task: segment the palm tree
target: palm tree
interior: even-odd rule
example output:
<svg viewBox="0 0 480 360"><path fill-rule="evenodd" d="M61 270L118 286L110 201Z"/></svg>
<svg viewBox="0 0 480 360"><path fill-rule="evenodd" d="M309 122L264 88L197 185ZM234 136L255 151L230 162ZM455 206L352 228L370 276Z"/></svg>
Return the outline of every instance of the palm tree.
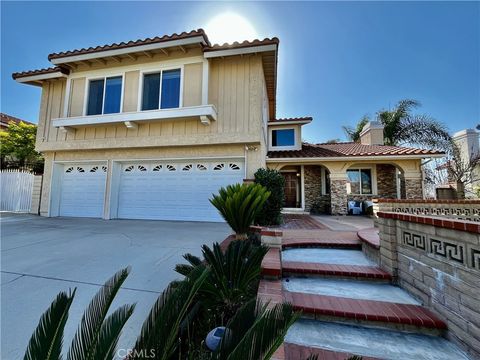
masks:
<svg viewBox="0 0 480 360"><path fill-rule="evenodd" d="M376 118L384 127L384 141L385 145L399 146L404 145L414 145L429 148L444 149L448 148L451 141L451 138L445 126L427 115L423 114L412 114L412 110L419 107L421 105L418 101L409 99L400 100L393 110L382 110L377 113ZM355 128L348 127L344 127L345 132L350 139L357 142L360 140L360 134L364 126L370 119L365 116L359 122Z"/></svg>
<svg viewBox="0 0 480 360"><path fill-rule="evenodd" d="M359 142L360 140L360 134L362 131L364 126L370 121L369 117L366 115L357 123L356 127L344 126L342 127L345 133L349 139L350 140L354 142Z"/></svg>

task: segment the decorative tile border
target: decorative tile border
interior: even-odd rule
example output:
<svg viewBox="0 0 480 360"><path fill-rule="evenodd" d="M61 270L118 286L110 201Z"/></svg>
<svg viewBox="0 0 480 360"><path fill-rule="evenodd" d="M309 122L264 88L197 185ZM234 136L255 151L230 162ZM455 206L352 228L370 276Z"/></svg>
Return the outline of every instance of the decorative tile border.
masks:
<svg viewBox="0 0 480 360"><path fill-rule="evenodd" d="M456 243L452 241L442 239L436 236L432 236L407 230L402 230L401 241L403 245L422 251L429 255L437 256L475 270L480 270L480 248L475 248L462 243ZM468 261L468 257L470 257L470 262Z"/></svg>

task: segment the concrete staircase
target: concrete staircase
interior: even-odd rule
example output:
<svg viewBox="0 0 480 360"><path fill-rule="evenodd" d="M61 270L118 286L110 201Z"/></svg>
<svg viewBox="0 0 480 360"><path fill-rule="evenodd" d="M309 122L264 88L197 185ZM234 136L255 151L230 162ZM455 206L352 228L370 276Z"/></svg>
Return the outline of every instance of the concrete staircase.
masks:
<svg viewBox="0 0 480 360"><path fill-rule="evenodd" d="M278 280L262 281L258 297L275 302L284 301L292 303L297 310L302 311L302 318L294 324L287 334L284 345L275 355L274 359L305 359L312 354L317 354L319 359L345 359L352 355L358 355L366 359L423 359L427 360L468 359L458 347L441 336L446 332L446 324L409 294L391 283L391 276L379 268L361 252L362 244L354 232L319 230L284 231L281 255L277 249L270 249L263 266L264 275Z"/></svg>

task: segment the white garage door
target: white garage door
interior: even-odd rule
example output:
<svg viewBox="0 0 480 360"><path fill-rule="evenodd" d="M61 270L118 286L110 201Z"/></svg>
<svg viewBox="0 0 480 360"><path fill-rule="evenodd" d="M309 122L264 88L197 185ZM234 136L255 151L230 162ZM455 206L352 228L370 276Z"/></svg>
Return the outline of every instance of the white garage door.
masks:
<svg viewBox="0 0 480 360"><path fill-rule="evenodd" d="M171 162L130 163L122 165L118 201L118 218L199 221L223 221L217 210L210 204L209 200L213 193L217 193L220 187L236 183L242 183L244 176L244 162L235 160L215 161L193 161Z"/></svg>
<svg viewBox="0 0 480 360"><path fill-rule="evenodd" d="M60 193L59 216L86 217L102 217L103 211L105 188L107 167L103 165L69 164L64 166L62 174L60 189Z"/></svg>

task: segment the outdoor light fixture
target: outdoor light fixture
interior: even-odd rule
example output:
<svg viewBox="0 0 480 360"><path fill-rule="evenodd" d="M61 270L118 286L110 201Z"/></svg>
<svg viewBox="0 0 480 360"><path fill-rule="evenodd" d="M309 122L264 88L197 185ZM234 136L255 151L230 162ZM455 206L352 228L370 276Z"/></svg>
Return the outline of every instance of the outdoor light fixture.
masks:
<svg viewBox="0 0 480 360"><path fill-rule="evenodd" d="M297 172L296 175L298 177L300 177L300 173Z"/></svg>
<svg viewBox="0 0 480 360"><path fill-rule="evenodd" d="M226 331L226 327L216 327L207 334L206 341L205 340L206 345L209 350L214 351L218 348L220 342L224 335Z"/></svg>

